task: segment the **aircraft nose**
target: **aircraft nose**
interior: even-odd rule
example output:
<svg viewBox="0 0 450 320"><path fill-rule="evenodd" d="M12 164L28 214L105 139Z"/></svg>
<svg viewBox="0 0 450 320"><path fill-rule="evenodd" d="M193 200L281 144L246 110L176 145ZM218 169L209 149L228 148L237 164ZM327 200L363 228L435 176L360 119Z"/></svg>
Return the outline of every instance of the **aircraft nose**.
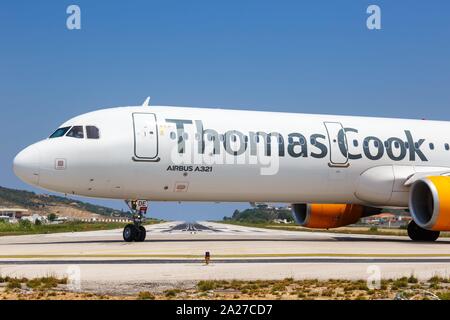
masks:
<svg viewBox="0 0 450 320"><path fill-rule="evenodd" d="M32 145L21 151L15 158L13 164L14 173L23 181L32 185L39 185L40 163L40 156L38 147L36 145Z"/></svg>

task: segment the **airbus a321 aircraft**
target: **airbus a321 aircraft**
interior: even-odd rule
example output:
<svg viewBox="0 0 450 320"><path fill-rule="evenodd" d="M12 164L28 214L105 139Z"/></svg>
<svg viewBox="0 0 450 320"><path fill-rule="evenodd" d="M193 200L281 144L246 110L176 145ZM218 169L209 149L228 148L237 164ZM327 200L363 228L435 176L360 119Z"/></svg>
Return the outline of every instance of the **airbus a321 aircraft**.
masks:
<svg viewBox="0 0 450 320"><path fill-rule="evenodd" d="M76 117L63 124L48 138L28 147L18 154L14 161L14 170L17 176L29 184L61 193L100 198L159 201L266 202L290 203L297 224L310 228L335 228L355 223L361 218L379 213L382 208L408 208L413 219L408 226L408 234L413 241L434 241L439 237L440 231L450 231L450 122L342 116L156 106L148 106L148 98L142 106L123 107L100 110ZM124 228L123 236L125 241L145 241L146 232L141 223L140 215L136 214L134 222Z"/></svg>

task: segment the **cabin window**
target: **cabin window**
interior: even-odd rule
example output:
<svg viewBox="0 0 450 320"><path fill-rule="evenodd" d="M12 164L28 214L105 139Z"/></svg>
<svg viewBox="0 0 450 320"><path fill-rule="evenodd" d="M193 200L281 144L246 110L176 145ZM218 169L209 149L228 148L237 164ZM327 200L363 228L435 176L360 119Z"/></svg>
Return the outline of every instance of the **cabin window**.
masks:
<svg viewBox="0 0 450 320"><path fill-rule="evenodd" d="M59 128L49 137L50 139L55 138L62 137L69 131L71 127L62 127L64 128Z"/></svg>
<svg viewBox="0 0 450 320"><path fill-rule="evenodd" d="M445 145L445 150L448 150L446 151L450 150L450 146L447 142Z"/></svg>
<svg viewBox="0 0 450 320"><path fill-rule="evenodd" d="M435 144L431 143L429 145L430 150L434 150L434 145Z"/></svg>
<svg viewBox="0 0 450 320"><path fill-rule="evenodd" d="M83 126L74 126L67 134L67 135L65 136L74 138L83 139L84 137L84 133Z"/></svg>
<svg viewBox="0 0 450 320"><path fill-rule="evenodd" d="M100 133L99 129L95 126L86 126L86 134L88 139L99 139L100 137Z"/></svg>
<svg viewBox="0 0 450 320"><path fill-rule="evenodd" d="M176 133L172 131L171 133L170 131L170 138L173 140L177 139L176 138Z"/></svg>

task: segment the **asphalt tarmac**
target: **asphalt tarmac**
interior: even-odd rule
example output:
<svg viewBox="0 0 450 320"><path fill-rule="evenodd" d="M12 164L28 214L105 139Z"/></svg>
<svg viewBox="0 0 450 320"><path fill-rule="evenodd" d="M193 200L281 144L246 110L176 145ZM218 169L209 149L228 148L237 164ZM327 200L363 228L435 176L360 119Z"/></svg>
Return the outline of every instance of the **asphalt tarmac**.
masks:
<svg viewBox="0 0 450 320"><path fill-rule="evenodd" d="M33 277L51 274L62 276L77 277L86 289L112 291L119 287L123 290L138 290L137 287L157 283L179 283L210 279L235 279L246 280L294 278L299 279L365 279L376 270L382 278L394 278L413 274L421 280L435 275L450 276L450 239L442 238L433 243L414 243L408 237L342 234L319 232L303 232L262 229L207 222L169 222L161 224L147 226L147 240L142 243L125 243L122 238L122 230L116 230L0 237L0 275ZM204 257L206 252L210 253L210 264L205 264Z"/></svg>

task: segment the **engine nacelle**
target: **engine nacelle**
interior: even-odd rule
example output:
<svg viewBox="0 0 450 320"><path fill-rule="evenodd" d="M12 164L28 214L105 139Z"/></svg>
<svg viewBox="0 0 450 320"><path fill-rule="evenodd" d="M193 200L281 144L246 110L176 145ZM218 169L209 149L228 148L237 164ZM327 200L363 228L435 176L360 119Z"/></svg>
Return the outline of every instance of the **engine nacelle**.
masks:
<svg viewBox="0 0 450 320"><path fill-rule="evenodd" d="M293 204L292 207L293 216L297 224L309 228L322 228L324 229L341 227L355 223L361 218L380 213L382 209L353 204Z"/></svg>
<svg viewBox="0 0 450 320"><path fill-rule="evenodd" d="M450 177L442 176L432 176L420 179L412 184L409 197L409 208L412 216L417 225L424 229L436 231L450 231Z"/></svg>

